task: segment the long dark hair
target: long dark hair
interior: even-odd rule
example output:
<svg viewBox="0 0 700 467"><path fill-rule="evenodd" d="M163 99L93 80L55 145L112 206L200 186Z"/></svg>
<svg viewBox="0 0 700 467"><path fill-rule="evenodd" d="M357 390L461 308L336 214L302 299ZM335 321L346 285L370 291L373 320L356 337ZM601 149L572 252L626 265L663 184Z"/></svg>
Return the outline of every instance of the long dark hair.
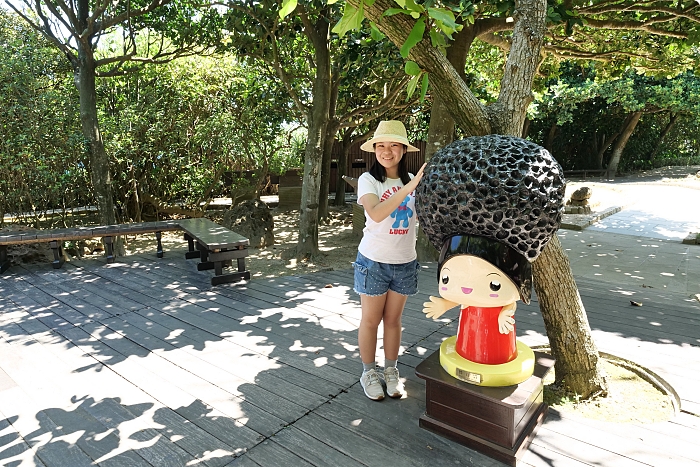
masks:
<svg viewBox="0 0 700 467"><path fill-rule="evenodd" d="M407 167L407 146L403 144L404 152L398 166L398 173L399 177L404 185L408 184L411 179ZM375 152L375 160L369 171L369 172L377 181L382 182L386 181L387 176L385 168L377 161Z"/></svg>

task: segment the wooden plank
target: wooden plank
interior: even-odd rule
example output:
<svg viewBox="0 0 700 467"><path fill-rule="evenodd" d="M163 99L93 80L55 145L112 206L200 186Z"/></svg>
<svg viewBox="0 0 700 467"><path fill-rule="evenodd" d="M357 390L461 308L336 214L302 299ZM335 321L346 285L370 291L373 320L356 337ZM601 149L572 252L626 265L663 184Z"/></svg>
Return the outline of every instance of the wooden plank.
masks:
<svg viewBox="0 0 700 467"><path fill-rule="evenodd" d="M265 440L250 450L243 456L230 464L232 466L251 466L250 462L254 465L258 465L264 467L280 466L311 467L312 465L293 452L288 450L272 440Z"/></svg>
<svg viewBox="0 0 700 467"><path fill-rule="evenodd" d="M6 286L6 293L5 298L12 301L17 307L29 313L39 321L45 324L52 329L58 329L77 325L81 325L92 320L94 316L98 316L102 313L94 310L85 310L87 315L73 308L65 305L48 294L40 290L28 283L22 281L22 283L15 283L11 286Z"/></svg>
<svg viewBox="0 0 700 467"><path fill-rule="evenodd" d="M145 306L131 300L127 296L106 298L104 292L98 287L93 286L89 281L83 281L79 287L72 286L64 281L54 284L36 276L28 275L25 279L53 299L79 312L88 313L91 319L101 319L142 308Z"/></svg>
<svg viewBox="0 0 700 467"><path fill-rule="evenodd" d="M363 441L358 441L356 450L362 449L366 439L371 440L382 446L383 450L388 450L400 455L411 457L420 465L429 465L434 463L436 459L443 459L446 464L460 460L459 465L484 466L502 466L497 462L484 455L420 428L418 424L418 418L424 411L424 405L417 401L403 400L388 400L378 404L374 401L374 408L368 407L369 411L364 410L361 398L368 399L362 394L349 394L320 408L315 414L361 437ZM395 432L400 427L400 436ZM389 454L389 458L394 458L394 454Z"/></svg>
<svg viewBox="0 0 700 467"><path fill-rule="evenodd" d="M152 354L151 358L141 358L138 362L131 359L129 364L120 364L118 370L120 375L165 405L175 408L191 404L198 399L234 417L241 417L239 406L247 404L246 407L255 406L262 410L246 409L252 413L256 413L257 417L248 424L259 433L274 433L284 422L277 415L285 415L294 420L294 415L289 415L291 408L282 406L279 413L269 413L270 396L262 394L259 388L251 387L247 393L245 401L233 393L211 384L198 384L193 375ZM83 348L100 361L111 366L126 362L127 356L133 356L137 353L144 357L148 355L147 350L137 346L126 339L111 335L109 340L96 342L92 340ZM84 329L76 329L70 333L77 335L71 340L75 342L86 341L85 337L80 337L80 333L86 334ZM99 327L92 329L92 335L99 334ZM272 407L278 408L281 404L273 404Z"/></svg>
<svg viewBox="0 0 700 467"><path fill-rule="evenodd" d="M72 410L66 410L55 408L47 409L43 412L50 418L54 425L61 427L53 436L61 435L74 439L73 443L89 456L94 462L100 465L107 465L131 467L151 467L150 463L138 455L138 451L119 451L120 440L118 433L106 427L81 407ZM76 441L72 433L83 432Z"/></svg>
<svg viewBox="0 0 700 467"><path fill-rule="evenodd" d="M673 462L682 460L697 462L700 466L700 451L698 451L697 430L668 422L639 424L631 423L608 423L567 413L556 411L548 428L561 433L560 427L571 426L565 433L569 435L582 437L576 430L592 431L601 434L599 441L588 432L585 437L588 442L593 442L600 447L606 447L627 456L642 461L655 458L662 459L666 453L673 453ZM657 465L661 465L663 461L659 460Z"/></svg>
<svg viewBox="0 0 700 467"><path fill-rule="evenodd" d="M309 435L303 431L292 426L278 432L272 440L291 453L302 458L311 465L320 466L341 466L346 467L363 466L365 465L337 450L336 447L329 443L329 439L319 439Z"/></svg>
<svg viewBox="0 0 700 467"><path fill-rule="evenodd" d="M0 458L6 466L39 467L47 467L39 458L27 443L14 428L11 422L14 418L9 420L0 413Z"/></svg>
<svg viewBox="0 0 700 467"><path fill-rule="evenodd" d="M312 359L302 357L293 352L286 350L295 344L295 341L281 336L276 336L274 349L281 361L286 364L317 375L334 382L341 384L348 380L348 374L331 365L316 365ZM193 315L182 308L162 310L192 325L213 333L220 334L232 326L231 319L219 313L211 313L200 315ZM245 330L237 332L228 331L226 338L254 352L261 352L256 341L249 339Z"/></svg>
<svg viewBox="0 0 700 467"><path fill-rule="evenodd" d="M140 415L148 408L152 408L151 404L129 407L119 404L115 399L104 399L98 403L85 406L85 410L92 416L98 420L106 427L115 431L128 431L120 436L120 448L125 451L134 451L155 467L182 467L195 459L170 439L166 427L163 431L152 428L152 424L145 420L140 422ZM127 424L129 424L128 430L124 430Z"/></svg>
<svg viewBox="0 0 700 467"><path fill-rule="evenodd" d="M22 439L30 445L32 454L25 453L25 451L17 452L18 456L28 458L31 463L34 454L41 462L37 464L49 467L80 467L93 465L91 459L75 444L54 440L67 434L63 429L55 424L20 387L16 387L4 392L0 400L0 410L4 418L10 417L13 427Z"/></svg>
<svg viewBox="0 0 700 467"><path fill-rule="evenodd" d="M591 465L611 465L623 467L634 467L672 465L677 466L697 467L697 464L689 464L681 458L674 456L671 452L661 453L647 447L642 443L636 443L632 446L628 443L624 443L612 434L605 432L591 431L581 432L581 427L569 422L563 423L556 419L556 415L550 413L534 439L529 450L530 454L526 453L523 457L524 462L532 463L529 456L538 454L546 456L546 452L551 451L585 462Z"/></svg>
<svg viewBox="0 0 700 467"><path fill-rule="evenodd" d="M157 338L146 330L134 327L132 321L125 325L117 320L110 320L103 323L132 341L146 348L177 366L211 383L229 388L241 385L252 385L273 393L310 410L326 400L307 390L269 372L268 378L272 380L269 385L262 385L259 380L259 375L269 368L278 366L278 364L261 355L254 356L246 349L230 345L224 350L206 353L206 358L199 358L200 352L189 352L187 349L193 341L189 342L180 335L181 340L177 347ZM249 390L245 395L247 400L251 400ZM274 410L274 403L266 407Z"/></svg>
<svg viewBox="0 0 700 467"><path fill-rule="evenodd" d="M294 427L301 430L310 436L323 440L345 455L360 463L368 465L383 465L388 458L399 465L421 467L425 466L425 458L415 458L412 452L402 452L394 448L399 442L395 433L393 443L389 442L389 445L383 443L384 440L366 436L356 431L352 431L345 426L340 426L323 417L312 413L297 422ZM401 437L406 436L403 432ZM424 448L427 452L430 449Z"/></svg>
<svg viewBox="0 0 700 467"><path fill-rule="evenodd" d="M139 315L143 321L148 327L148 331L159 336L171 335L177 333L177 344L194 355L200 355L202 359L207 359L210 354L224 352L228 355L243 352L250 353L249 349L240 346L236 343L226 339L222 339L210 333L190 325L165 313L157 313L152 310L143 310ZM313 374L285 365L278 365L274 372L276 378L281 378L298 386L305 387L322 396L334 395L343 389L343 385L339 385ZM137 324L137 317L129 316L124 318L130 323L143 328L143 324ZM208 350L204 343L212 339L216 344L215 350ZM257 375L258 381L262 385L261 376Z"/></svg>
<svg viewBox="0 0 700 467"><path fill-rule="evenodd" d="M218 330L230 328L234 324L227 322L225 317L221 316L217 316L214 314L209 313L201 316L207 319L213 320L221 326ZM222 311L227 310L226 316L230 316L228 311L232 311L236 314L235 318L238 319L239 316L247 316L243 315L237 314L235 309L222 304L217 303L216 308ZM318 331L315 329L306 333L310 336L314 335L318 335ZM328 341L321 344L324 346L333 345L333 341ZM261 307L268 305L264 302L259 302ZM250 308L259 314L259 310L254 307ZM293 329L296 333L300 328L297 327ZM238 303L232 303L231 305L238 307ZM280 335L284 334L288 334L288 331L283 331ZM271 325L269 324L265 324L262 328ZM245 300L246 298L244 294L241 298ZM294 341L291 341L289 344L294 345ZM338 346L341 351L344 347ZM169 310L165 310L170 313L172 313ZM180 307L180 311L184 308ZM285 319L289 319L289 317L285 317ZM201 323L196 325L201 326ZM286 310L284 308L280 311ZM221 313L217 314L221 315Z"/></svg>

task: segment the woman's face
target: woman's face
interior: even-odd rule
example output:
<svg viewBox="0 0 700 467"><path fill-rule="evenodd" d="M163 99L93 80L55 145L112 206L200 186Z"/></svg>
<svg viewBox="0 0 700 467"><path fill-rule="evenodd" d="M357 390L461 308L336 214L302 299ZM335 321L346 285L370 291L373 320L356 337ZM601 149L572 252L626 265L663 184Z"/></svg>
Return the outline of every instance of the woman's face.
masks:
<svg viewBox="0 0 700 467"><path fill-rule="evenodd" d="M448 259L443 265L440 273L439 284L439 290L441 297L463 306L492 307L503 306L516 302L519 298L519 293L515 284L507 275L487 261L473 255L457 255Z"/></svg>
<svg viewBox="0 0 700 467"><path fill-rule="evenodd" d="M377 161L386 169L397 168L399 163L404 155L405 151L404 144L397 142L376 142L374 146Z"/></svg>

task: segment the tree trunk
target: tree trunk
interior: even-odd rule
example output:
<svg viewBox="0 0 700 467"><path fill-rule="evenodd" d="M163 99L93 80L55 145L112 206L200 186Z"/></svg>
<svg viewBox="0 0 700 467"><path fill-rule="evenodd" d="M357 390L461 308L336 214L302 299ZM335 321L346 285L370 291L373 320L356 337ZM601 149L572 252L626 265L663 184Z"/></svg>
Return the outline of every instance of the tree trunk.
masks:
<svg viewBox="0 0 700 467"><path fill-rule="evenodd" d="M580 312L584 307L576 287L568 258L564 252L558 237L554 235L533 265L533 273L536 278L534 285L540 307L543 311L543 316L552 353L556 360L555 374L556 382L563 385L569 390L586 398L599 394L607 394L608 387L605 373L601 365L597 348L591 336L591 331L585 312Z"/></svg>
<svg viewBox="0 0 700 467"><path fill-rule="evenodd" d="M516 0L515 25L511 49L507 62L498 102L487 110L475 97L446 58L431 46L429 39L425 38L410 51L409 58L430 72L431 90L445 102L451 102L450 109L455 123L469 135L484 135L494 133L519 136L522 130L527 108L532 99L531 85L540 60L540 49L544 35L547 4L545 0ZM563 297L578 297L578 293L568 261L559 241L555 238L534 263L534 277L537 293L549 298L539 303L550 340L560 339L561 328L551 326L560 310L567 310L566 317L573 317L577 321L588 321L580 298L565 301ZM568 385L571 380L588 382L584 388L578 387L581 392L587 394L603 393L607 390L605 376L596 350L586 344L592 341L590 330L580 327L572 327L577 332L569 335L568 345L557 354L555 371L567 389L574 389ZM394 5L390 0L376 0L371 7L365 6L365 16L376 23L381 31L393 42L399 46L403 45L413 25L408 16L400 14L383 17L383 12ZM596 361L595 366L584 368L577 367L577 361ZM546 294L553 285L551 277L556 277L557 290L566 292ZM555 276L551 268L556 267L564 270L563 274ZM357 6L357 0L348 0L352 5ZM538 261L542 263L542 268L536 265ZM576 375L569 375L573 368Z"/></svg>
<svg viewBox="0 0 700 467"><path fill-rule="evenodd" d="M332 156L332 152L335 139L336 127L330 120L326 128L326 134L324 142L324 147L322 159L322 165L320 185L318 219L320 223L329 222L330 216L328 206L330 179Z"/></svg>
<svg viewBox="0 0 700 467"><path fill-rule="evenodd" d="M77 40L78 56L78 86L80 106L80 117L83 136L87 140L90 163L90 174L100 219L101 225L112 225L117 223L113 197L109 158L105 150L99 124L96 100L96 65L92 47L92 37L88 35ZM89 2L85 0L78 0L78 20L84 31L87 27L87 20L89 13ZM126 253L121 237L116 237L113 244L115 256L122 256Z"/></svg>
<svg viewBox="0 0 700 467"><path fill-rule="evenodd" d="M298 243L295 250L295 256L299 259L307 258L318 254L318 216L322 160L329 118L331 77L330 54L328 47L328 36L329 24L325 18L326 15L320 14L317 22L312 28L307 19L303 17L305 24L304 30L311 41L314 48L314 55L316 66L316 73L312 89L313 99L311 111L307 117L308 133L305 152L304 173L301 199Z"/></svg>
<svg viewBox="0 0 700 467"><path fill-rule="evenodd" d="M329 221L330 217L329 213L328 204L331 165L332 159L332 152L335 139L339 127L339 123L335 117L340 83L340 78L337 73L333 72L329 60L329 67L331 70L331 76L330 78L331 88L328 94L329 103L328 106L328 122L326 128L326 132L322 164L320 201L319 208L319 222Z"/></svg>
<svg viewBox="0 0 700 467"><path fill-rule="evenodd" d="M349 152L354 140L353 136L354 132L354 128L348 128L344 133L341 141L340 142L340 149L337 162L336 183L336 188L334 206L344 206L345 204L346 183L342 177L346 174L346 170Z"/></svg>
<svg viewBox="0 0 700 467"><path fill-rule="evenodd" d="M79 58L80 62L79 75L80 116L83 135L87 140L90 159L90 173L100 218L100 224L109 225L116 223L112 190L112 184L108 157L105 151L102 136L99 129L96 99L95 76L95 61L91 51L86 51L81 42L79 49Z"/></svg>
<svg viewBox="0 0 700 467"><path fill-rule="evenodd" d="M678 119L679 115L678 113L670 113L669 117L669 121L662 131L657 140L656 144L649 157L650 161L653 162L657 155L665 138L671 130L675 125Z"/></svg>
<svg viewBox="0 0 700 467"><path fill-rule="evenodd" d="M637 111L629 114L622 125L622 130L619 137L615 142L610 161L608 165L608 177L612 178L615 176L621 156L628 141L635 129L642 115L642 111Z"/></svg>
<svg viewBox="0 0 700 467"><path fill-rule="evenodd" d="M610 138L606 139L605 135L601 135L601 144L597 147L596 162L596 168L603 169L603 163L604 155L607 150L610 146L613 143L620 133L619 131L614 134L610 136ZM610 172L609 177L611 177L615 174L611 173Z"/></svg>
<svg viewBox="0 0 700 467"><path fill-rule="evenodd" d="M547 136L544 146L550 153L552 153L553 143L554 145L554 140L558 131L558 126L556 120L555 120L550 127Z"/></svg>
<svg viewBox="0 0 700 467"><path fill-rule="evenodd" d="M450 111L439 96L435 96L431 109L430 120L426 149L425 160L428 161L435 152L454 141L455 135L455 123ZM469 50L474 38L474 26L464 25L463 30L455 34L454 39L447 51L447 58L450 63L458 73L463 80L465 76L464 70Z"/></svg>

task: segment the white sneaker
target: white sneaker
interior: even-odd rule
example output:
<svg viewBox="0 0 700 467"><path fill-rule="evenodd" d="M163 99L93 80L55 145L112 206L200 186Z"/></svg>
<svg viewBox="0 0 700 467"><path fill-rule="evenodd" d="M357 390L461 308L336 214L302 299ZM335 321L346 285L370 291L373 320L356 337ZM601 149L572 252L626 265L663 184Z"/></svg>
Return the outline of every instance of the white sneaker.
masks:
<svg viewBox="0 0 700 467"><path fill-rule="evenodd" d="M361 385L367 397L373 400L382 400L385 396L383 388L378 374L374 368L363 373L360 379Z"/></svg>
<svg viewBox="0 0 700 467"><path fill-rule="evenodd" d="M389 367L384 369L384 379L386 383L388 397L397 398L402 397L405 393L404 384L399 378L399 372L397 368L393 367Z"/></svg>

